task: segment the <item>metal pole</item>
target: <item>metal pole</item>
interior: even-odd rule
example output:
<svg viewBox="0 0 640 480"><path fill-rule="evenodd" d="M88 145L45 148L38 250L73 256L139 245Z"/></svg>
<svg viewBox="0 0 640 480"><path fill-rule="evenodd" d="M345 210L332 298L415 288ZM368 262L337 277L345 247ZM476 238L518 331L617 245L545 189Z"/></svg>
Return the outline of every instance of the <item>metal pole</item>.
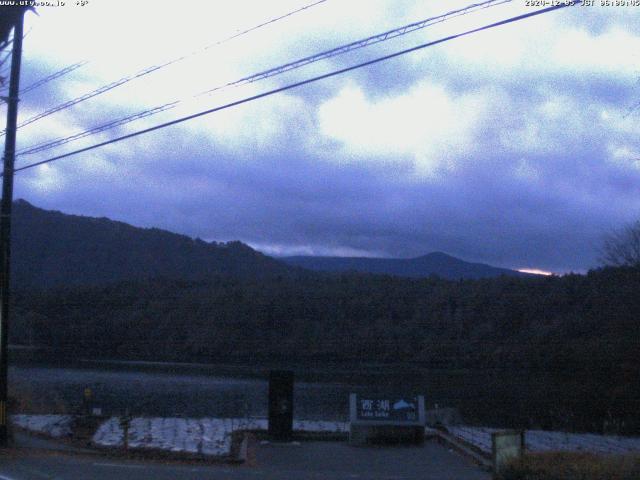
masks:
<svg viewBox="0 0 640 480"><path fill-rule="evenodd" d="M17 17L14 27L12 57L8 104L7 121L4 156L4 167L2 191L2 199L0 207L0 447L8 445L8 420L7 411L8 389L8 340L10 285L10 252L11 230L11 216L13 193L13 183L17 122L19 83L22 47L24 9Z"/></svg>

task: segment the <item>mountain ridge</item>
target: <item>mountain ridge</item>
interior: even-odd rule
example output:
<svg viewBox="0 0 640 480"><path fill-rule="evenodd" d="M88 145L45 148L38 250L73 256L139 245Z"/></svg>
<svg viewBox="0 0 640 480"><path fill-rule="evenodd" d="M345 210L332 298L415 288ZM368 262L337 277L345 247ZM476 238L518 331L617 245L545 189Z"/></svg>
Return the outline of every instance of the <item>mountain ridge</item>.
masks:
<svg viewBox="0 0 640 480"><path fill-rule="evenodd" d="M209 242L154 227L146 228L107 218L68 214L55 210L43 210L22 199L14 201L12 236L12 284L18 288L46 288L64 286L99 285L124 281L163 277L191 281L207 280L216 275L227 275L250 278L258 278L291 275L310 274L315 271L329 273L354 272L391 275L413 278L422 278L436 275L445 279L469 279L490 278L503 275L525 277L531 275L483 264L467 262L442 252L435 252L409 259L386 259L363 257L322 257L304 256L272 258L239 241L225 242Z"/></svg>
<svg viewBox="0 0 640 480"><path fill-rule="evenodd" d="M364 273L384 274L415 278L422 278L436 275L449 280L491 278L503 275L518 277L530 277L534 274L496 267L482 263L468 262L439 251L411 258L378 258L368 257L298 256L280 257L281 260L291 265L318 271L337 273L353 271Z"/></svg>

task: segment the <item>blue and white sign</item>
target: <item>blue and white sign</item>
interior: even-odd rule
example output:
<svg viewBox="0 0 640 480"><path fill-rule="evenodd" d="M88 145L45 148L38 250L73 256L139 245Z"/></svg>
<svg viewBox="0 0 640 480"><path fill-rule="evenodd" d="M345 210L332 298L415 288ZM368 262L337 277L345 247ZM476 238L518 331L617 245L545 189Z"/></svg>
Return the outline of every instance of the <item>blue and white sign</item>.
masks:
<svg viewBox="0 0 640 480"><path fill-rule="evenodd" d="M351 422L364 423L372 422L390 424L424 424L424 397L420 396L391 396L361 395L351 394L350 398Z"/></svg>

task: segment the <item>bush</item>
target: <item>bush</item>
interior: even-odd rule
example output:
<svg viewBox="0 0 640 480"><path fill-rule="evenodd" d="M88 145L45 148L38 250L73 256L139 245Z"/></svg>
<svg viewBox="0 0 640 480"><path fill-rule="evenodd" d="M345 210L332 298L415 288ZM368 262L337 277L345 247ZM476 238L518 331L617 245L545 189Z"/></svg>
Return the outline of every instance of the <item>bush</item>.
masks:
<svg viewBox="0 0 640 480"><path fill-rule="evenodd" d="M31 388L15 384L10 385L9 400L9 414L25 413L26 414L65 414L70 412L70 407L59 392L51 392L45 397L36 395Z"/></svg>
<svg viewBox="0 0 640 480"><path fill-rule="evenodd" d="M640 456L609 456L584 453L553 452L538 454L529 454L520 459L509 464L496 479L500 480L640 480Z"/></svg>

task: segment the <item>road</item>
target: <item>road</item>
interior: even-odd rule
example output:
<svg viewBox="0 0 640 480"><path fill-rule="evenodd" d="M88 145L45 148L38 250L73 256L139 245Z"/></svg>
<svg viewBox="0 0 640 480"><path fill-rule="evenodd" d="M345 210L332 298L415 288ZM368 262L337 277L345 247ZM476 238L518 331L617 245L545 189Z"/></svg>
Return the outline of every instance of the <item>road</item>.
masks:
<svg viewBox="0 0 640 480"><path fill-rule="evenodd" d="M253 480L257 479L344 480L488 480L491 476L457 454L431 441L420 447L351 447L342 442L305 442L297 445L284 445L262 444L257 446L255 465L213 465L166 462L144 462L101 456L47 450L17 449L0 453L0 480L76 480L80 479L105 480L132 480L136 479L173 480L177 478L187 480Z"/></svg>

